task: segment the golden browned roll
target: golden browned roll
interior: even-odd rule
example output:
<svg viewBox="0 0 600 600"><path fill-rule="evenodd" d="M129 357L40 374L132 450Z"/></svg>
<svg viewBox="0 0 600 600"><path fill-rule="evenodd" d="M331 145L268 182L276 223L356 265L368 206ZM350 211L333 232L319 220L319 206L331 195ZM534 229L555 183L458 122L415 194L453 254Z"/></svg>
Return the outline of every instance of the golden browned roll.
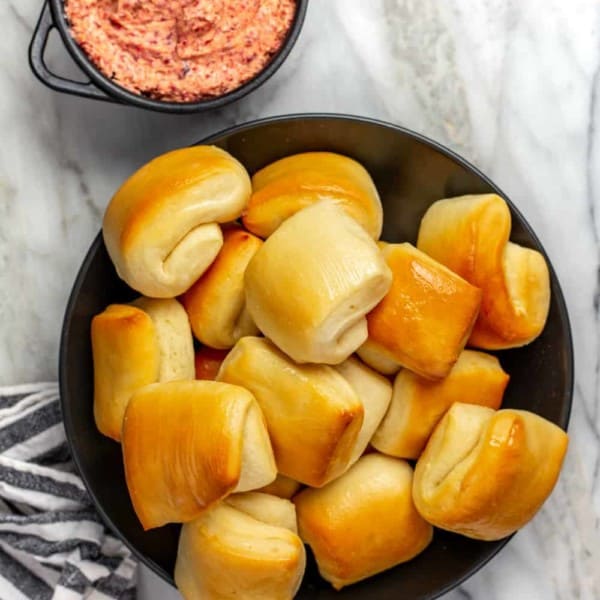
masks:
<svg viewBox="0 0 600 600"><path fill-rule="evenodd" d="M262 492L286 499L291 499L301 487L301 483L279 473L273 482L257 491Z"/></svg>
<svg viewBox="0 0 600 600"><path fill-rule="evenodd" d="M389 380L374 371L355 358L351 357L334 368L349 382L362 404L364 412L363 423L355 444L349 463L350 465L357 461L366 449L373 435L387 411L392 397L392 387Z"/></svg>
<svg viewBox="0 0 600 600"><path fill-rule="evenodd" d="M296 506L300 538L312 548L321 575L338 589L374 575L413 558L425 549L432 539L433 529L419 514L414 506L411 493L414 473L408 463L402 460L374 453L365 455L342 476L321 489L305 489L293 499Z"/></svg>
<svg viewBox="0 0 600 600"><path fill-rule="evenodd" d="M134 393L129 402L124 418L122 439L126 481L135 511L145 530L171 522L186 522L195 518L213 504L233 491L245 491L260 488L275 479L276 468L266 426L260 409L251 393L240 387L222 383L206 381L188 381L155 384L147 386Z"/></svg>
<svg viewBox="0 0 600 600"><path fill-rule="evenodd" d="M465 345L478 313L482 292L448 269L408 243L381 245L381 251L393 274L393 281L390 291L378 305L367 315L369 340L372 348L425 378L440 379L448 374Z"/></svg>
<svg viewBox="0 0 600 600"><path fill-rule="evenodd" d="M240 498L237 494L211 508L197 519L182 526L175 568L175 583L185 600L291 600L299 588L305 568L306 559L304 546L295 531L295 518L294 507L289 501L264 494L253 494L251 498Z"/></svg>
<svg viewBox="0 0 600 600"><path fill-rule="evenodd" d="M357 350L357 354L363 362L380 373L386 375L394 375L400 370L401 366L392 358L387 354L383 348L379 346L368 338Z"/></svg>
<svg viewBox="0 0 600 600"><path fill-rule="evenodd" d="M342 362L364 342L367 336L367 326L365 314L375 306L387 292L391 283L391 274L376 244L355 221L331 201L321 201L298 212L283 223L267 240L249 263L245 278L247 305L250 313L260 330L296 361L335 364Z"/></svg>
<svg viewBox="0 0 600 600"><path fill-rule="evenodd" d="M526 524L535 514L551 492L557 480L568 444L567 434L557 426L537 415L523 410L504 409L496 412L488 407L459 403L455 403L438 424L416 466L413 490L414 501L421 515L435 526L473 538L484 540L498 540L511 534Z"/></svg>
<svg viewBox="0 0 600 600"><path fill-rule="evenodd" d="M415 459L419 457L436 425L453 403L458 402L482 405L496 410L500 407L509 376L502 368L496 357L480 352L464 350L447 377L438 381L427 380L404 368L395 379L391 404L387 413L371 440L371 444L379 451L400 458Z"/></svg>
<svg viewBox="0 0 600 600"><path fill-rule="evenodd" d="M217 349L227 349L232 347L239 338L248 335L255 335L259 332L246 309L244 286L244 274L248 263L263 243L260 239L240 228L230 228L224 231L224 243L216 259L208 269L181 298L188 313L194 335L202 343Z"/></svg>
<svg viewBox="0 0 600 600"><path fill-rule="evenodd" d="M373 239L378 239L381 233L383 217L382 207L377 190L369 174L361 164L345 156L327 152L308 152L287 157L270 164L257 172L252 178L253 193L244 212L243 221L247 229L261 237L268 237L288 218L303 208L320 200L329 199L339 205L366 230Z"/></svg>
<svg viewBox="0 0 600 600"><path fill-rule="evenodd" d="M486 349L501 349L521 346L529 343L539 335L544 328L550 304L550 287L548 267L543 257L539 252L510 242L511 216L506 202L496 194L484 194L445 199L434 203L428 210L422 220L419 232L418 247L482 290L483 294L480 314L469 340L469 345Z"/></svg>
<svg viewBox="0 0 600 600"><path fill-rule="evenodd" d="M92 319L91 332L94 370L94 413L96 424L100 432L118 442L121 438L121 428L127 403L134 391L148 384L162 381L194 379L193 341L187 316L181 305L175 299L161 300L141 298L131 305L111 305Z"/></svg>
<svg viewBox="0 0 600 600"><path fill-rule="evenodd" d="M251 181L244 167L227 152L213 146L195 146L166 153L145 164L123 184L110 201L104 217L103 234L107 249L119 275L129 286L150 297L173 297L185 292L211 264L222 246L222 234L218 224L239 218L251 194Z"/></svg>
<svg viewBox="0 0 600 600"><path fill-rule="evenodd" d="M226 356L228 351L215 349L205 346L203 346L195 352L195 378L201 380L215 380L221 365Z"/></svg>
<svg viewBox="0 0 600 600"><path fill-rule="evenodd" d="M154 324L150 316L140 309L129 305L114 304L109 306L101 313L92 319L91 332L94 373L94 415L96 426L101 433L117 441L121 440L121 428L126 407L133 392L146 385L158 381L160 366L160 353Z"/></svg>
<svg viewBox="0 0 600 600"><path fill-rule="evenodd" d="M317 487L338 476L346 469L352 456L363 422L363 406L350 384L331 367L324 365L297 365L265 338L245 337L238 341L223 363L218 376L218 380L242 386L254 394L265 416L279 472L302 483Z"/></svg>

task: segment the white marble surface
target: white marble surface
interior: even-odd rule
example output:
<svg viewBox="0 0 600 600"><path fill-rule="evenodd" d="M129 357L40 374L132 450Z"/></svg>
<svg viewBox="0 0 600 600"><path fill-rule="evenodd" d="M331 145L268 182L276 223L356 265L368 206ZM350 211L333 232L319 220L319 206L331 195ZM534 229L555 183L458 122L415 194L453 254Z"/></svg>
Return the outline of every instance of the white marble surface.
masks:
<svg viewBox="0 0 600 600"><path fill-rule="evenodd" d="M572 320L576 357L576 389L570 430L571 444L565 469L556 491L533 522L523 529L499 556L446 599L593 600L600 598L600 381L599 261L600 251L600 4L595 0L449 0L312 0L301 39L283 68L265 86L240 103L209 115L182 117L154 114L56 94L40 85L27 70L26 49L41 0L4 0L0 5L2 32L0 43L0 384L56 378L58 338L65 301L83 254L99 227L101 214L113 190L126 175L153 155L187 143L229 125L268 115L309 111L348 112L397 122L440 140L477 164L510 195L535 228L546 247L562 282ZM173 600L180 596L149 573L141 573L140 599ZM51 49L52 64L65 73L74 70L58 44Z"/></svg>

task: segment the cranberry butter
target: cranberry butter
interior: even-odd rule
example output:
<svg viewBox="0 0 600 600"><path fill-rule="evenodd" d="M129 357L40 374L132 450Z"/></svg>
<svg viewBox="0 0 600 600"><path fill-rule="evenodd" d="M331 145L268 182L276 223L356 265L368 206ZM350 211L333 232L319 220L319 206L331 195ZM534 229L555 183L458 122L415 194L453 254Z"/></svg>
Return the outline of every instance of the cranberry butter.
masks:
<svg viewBox="0 0 600 600"><path fill-rule="evenodd" d="M259 73L281 46L292 23L296 8L296 0L65 0L65 10L74 38L103 74L130 91L159 100L185 103L223 95L239 87Z"/></svg>

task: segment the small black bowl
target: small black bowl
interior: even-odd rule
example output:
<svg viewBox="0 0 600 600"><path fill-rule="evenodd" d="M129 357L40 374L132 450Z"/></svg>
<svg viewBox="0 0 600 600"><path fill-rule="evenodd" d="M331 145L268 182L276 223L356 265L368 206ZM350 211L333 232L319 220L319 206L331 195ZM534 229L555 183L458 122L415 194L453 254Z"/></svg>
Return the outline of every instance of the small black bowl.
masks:
<svg viewBox="0 0 600 600"><path fill-rule="evenodd" d="M251 173L277 159L297 152L327 150L351 156L365 166L372 176L380 193L384 209L384 239L392 242L415 241L421 217L431 203L441 198L470 193L494 192L506 197L491 181L464 160L440 145L400 127L361 118L332 115L299 115L272 118L236 127L215 135L203 142L218 145L237 157ZM97 508L106 522L144 564L172 584L179 528L175 524L144 533L134 513L125 484L120 446L97 432L93 417L93 370L90 339L90 319L112 302L127 302L137 294L119 280L99 234L87 255L75 282L66 311L61 340L60 383L64 422L74 459ZM474 573L496 554L508 540L482 542L436 530L432 545L414 560L338 592L321 579L311 557L298 598L373 600L404 598L419 600L436 598ZM532 410L565 429L568 424L573 388L573 352L567 311L556 274L550 265L552 299L547 323L541 337L524 348L497 353L511 378L503 406ZM516 207L507 199L513 217L512 240L545 253L538 239Z"/></svg>
<svg viewBox="0 0 600 600"><path fill-rule="evenodd" d="M224 106L241 98L267 81L284 62L299 36L307 10L308 0L296 0L297 6L294 19L286 37L278 51L261 71L253 78L232 91L217 97L186 103L156 100L133 92L117 84L101 72L77 43L71 34L64 10L64 0L46 0L42 10L29 47L29 62L31 70L38 79L47 86L57 91L79 96L129 105L156 111L178 114L196 113ZM75 62L89 79L89 82L79 82L57 75L50 70L45 61L45 51L50 33L55 27L59 32L65 47Z"/></svg>

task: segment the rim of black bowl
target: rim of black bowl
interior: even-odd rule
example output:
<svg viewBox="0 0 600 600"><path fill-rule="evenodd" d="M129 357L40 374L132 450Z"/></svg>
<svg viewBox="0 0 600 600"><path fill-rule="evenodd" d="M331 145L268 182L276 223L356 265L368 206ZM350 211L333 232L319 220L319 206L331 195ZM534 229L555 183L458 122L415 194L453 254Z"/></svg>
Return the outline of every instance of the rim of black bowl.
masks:
<svg viewBox="0 0 600 600"><path fill-rule="evenodd" d="M281 66L288 56L297 41L304 22L308 4L308 0L296 0L296 9L293 22L281 46L262 70L251 79L228 93L212 98L183 103L158 100L133 92L119 85L103 74L79 45L71 34L69 25L64 11L64 0L49 0L53 19L66 48L76 63L97 87L124 105L134 106L151 110L176 114L187 114L205 111L223 106L236 101L247 95L270 79Z"/></svg>
<svg viewBox="0 0 600 600"><path fill-rule="evenodd" d="M566 383L564 392L560 426L566 431L570 420L574 383L574 357L571 326L562 289L552 263L538 237L520 211L502 190L476 167L456 153L440 143L405 127L376 119L339 113L295 113L258 119L247 123L225 128L198 141L193 145L213 143L223 136L242 132L262 125L286 121L330 119L356 121L394 130L417 140L436 150L477 175L505 200L520 220L523 227L537 244L548 264L551 281L555 283L558 294L554 294L560 316L565 325L565 334L569 359L566 369ZM96 509L105 523L124 543L138 560L164 580L174 586L173 576L164 570L137 550L122 534L106 513L92 491L88 481L82 470L78 456L73 450L72 436L73 428L66 400L67 390L67 361L63 359L75 303L83 283L83 277L103 241L101 230L92 243L77 274L65 311L60 341L59 370L60 401L67 439L75 464ZM428 596L426 600L435 600L463 583L481 569L499 553L517 532L502 540L495 542L496 546L489 554L474 563L472 567L452 582Z"/></svg>

